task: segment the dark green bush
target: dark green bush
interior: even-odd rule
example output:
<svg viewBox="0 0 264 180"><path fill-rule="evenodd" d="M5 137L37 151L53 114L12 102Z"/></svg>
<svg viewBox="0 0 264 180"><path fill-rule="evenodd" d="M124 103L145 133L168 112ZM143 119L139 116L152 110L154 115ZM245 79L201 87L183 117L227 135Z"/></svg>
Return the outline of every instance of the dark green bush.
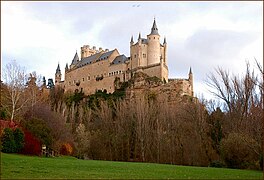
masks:
<svg viewBox="0 0 264 180"><path fill-rule="evenodd" d="M0 119L7 119L7 111L4 109L0 109Z"/></svg>
<svg viewBox="0 0 264 180"><path fill-rule="evenodd" d="M24 122L25 124L24 123L25 128L29 131L35 136L44 144L49 147L52 145L52 140L53 140L51 132L51 130L44 121L38 118L32 118Z"/></svg>
<svg viewBox="0 0 264 180"><path fill-rule="evenodd" d="M15 142L16 146L16 152L20 152L20 150L22 150L24 146L24 134L22 130L18 128L16 128L13 132Z"/></svg>
<svg viewBox="0 0 264 180"><path fill-rule="evenodd" d="M2 144L1 151L7 153L16 153L21 151L24 146L24 134L22 130L18 128L16 128L13 132L13 130L9 128L5 128L4 131L3 136L1 140Z"/></svg>
<svg viewBox="0 0 264 180"><path fill-rule="evenodd" d="M16 144L14 139L14 135L12 129L8 128L6 128L5 127L4 132L2 139L1 138L2 144L2 152L8 153L12 153L16 151Z"/></svg>

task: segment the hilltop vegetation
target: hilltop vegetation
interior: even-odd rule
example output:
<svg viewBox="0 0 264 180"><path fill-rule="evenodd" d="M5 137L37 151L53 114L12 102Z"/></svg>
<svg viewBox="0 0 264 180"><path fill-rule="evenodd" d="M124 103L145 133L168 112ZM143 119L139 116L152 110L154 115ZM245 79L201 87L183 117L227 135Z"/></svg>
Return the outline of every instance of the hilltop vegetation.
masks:
<svg viewBox="0 0 264 180"><path fill-rule="evenodd" d="M66 92L58 87L51 87L47 90L45 85L39 90L35 76L30 76L26 87L22 86L15 90L22 94L14 109L9 99L12 86L8 83L1 85L3 94L2 99L1 114L6 114L4 118L19 121L21 126L29 131L43 144L48 148L83 159L122 161L147 162L183 165L223 167L254 169L261 169L263 160L262 145L262 125L263 113L258 113L263 110L261 93L263 85L262 80L257 78L248 65L244 76L230 76L227 71L220 69L209 77L208 83L213 89L212 93L222 100L220 105L211 100L199 99L188 96L181 96L174 90L151 87L161 87L163 82L155 78L151 78L136 74L131 81L123 84L115 81L119 88L112 94L105 92L99 91L92 95L85 95L82 91Z"/></svg>

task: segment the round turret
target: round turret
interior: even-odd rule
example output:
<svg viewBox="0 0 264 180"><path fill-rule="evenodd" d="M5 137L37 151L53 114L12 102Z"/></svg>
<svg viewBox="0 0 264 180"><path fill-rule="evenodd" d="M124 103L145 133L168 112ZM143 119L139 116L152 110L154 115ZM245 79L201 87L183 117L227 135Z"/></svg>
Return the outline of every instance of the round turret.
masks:
<svg viewBox="0 0 264 180"><path fill-rule="evenodd" d="M148 46L147 53L148 51L148 56L147 61L149 66L150 65L155 64L160 62L160 58L161 54L160 49L160 35L158 34L158 30L155 19L154 20L153 25L151 31L151 33L147 36L148 40Z"/></svg>

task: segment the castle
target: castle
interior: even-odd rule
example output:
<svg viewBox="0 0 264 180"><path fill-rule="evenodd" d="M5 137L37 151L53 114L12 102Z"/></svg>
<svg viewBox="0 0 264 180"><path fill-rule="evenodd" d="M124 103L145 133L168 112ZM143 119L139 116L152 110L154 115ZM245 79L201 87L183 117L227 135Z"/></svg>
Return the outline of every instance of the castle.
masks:
<svg viewBox="0 0 264 180"><path fill-rule="evenodd" d="M113 93L115 90L114 82L116 78L119 78L120 82L126 82L137 72L142 72L151 77L155 76L161 79L165 83L176 82L181 90L183 95L185 94L193 96L193 76L190 68L190 70L188 79L168 79L167 50L167 43L165 37L162 45L160 42L160 38L155 18L150 33L146 38L141 38L140 32L136 43L135 43L132 35L130 45L130 57L126 57L123 53L121 56L117 49L111 50L99 48L98 51L94 45L91 49L89 45L81 46L81 58L79 58L77 51L70 65L66 64L65 71L65 80L61 81L62 76L59 64L56 70L55 77L55 86L60 86L66 90L64 91L75 91L76 89L81 90L86 94L92 94L99 90L105 90L109 93Z"/></svg>

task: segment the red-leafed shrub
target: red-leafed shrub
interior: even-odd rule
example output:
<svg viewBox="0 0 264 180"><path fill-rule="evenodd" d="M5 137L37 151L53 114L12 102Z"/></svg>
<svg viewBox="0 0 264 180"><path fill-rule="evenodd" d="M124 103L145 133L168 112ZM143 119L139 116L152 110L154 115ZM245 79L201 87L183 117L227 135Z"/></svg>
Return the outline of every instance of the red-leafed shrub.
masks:
<svg viewBox="0 0 264 180"><path fill-rule="evenodd" d="M24 147L21 152L22 154L33 155L41 155L41 144L40 140L38 140L35 136L34 138L33 134L26 130L24 130L25 138L25 142Z"/></svg>
<svg viewBox="0 0 264 180"><path fill-rule="evenodd" d="M63 143L60 149L60 153L63 155L72 155L73 151L73 147L68 143L64 143L64 145Z"/></svg>

